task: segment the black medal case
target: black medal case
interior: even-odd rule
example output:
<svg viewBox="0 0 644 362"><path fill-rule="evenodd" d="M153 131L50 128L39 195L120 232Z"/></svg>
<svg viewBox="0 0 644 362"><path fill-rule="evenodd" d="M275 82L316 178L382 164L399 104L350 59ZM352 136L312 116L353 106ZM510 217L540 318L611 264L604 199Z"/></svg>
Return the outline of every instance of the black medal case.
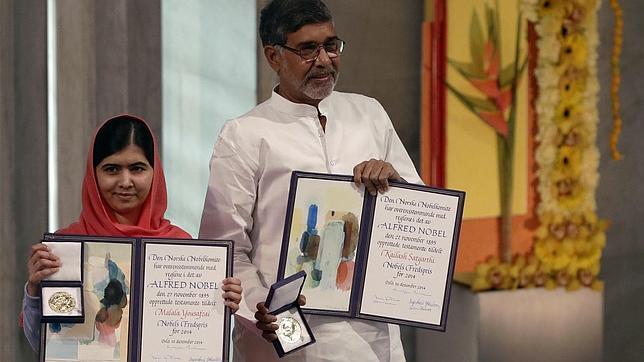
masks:
<svg viewBox="0 0 644 362"><path fill-rule="evenodd" d="M314 343L315 343L315 338L306 320L298 303L298 298L301 292L306 276L306 272L301 271L292 275L287 278L277 282L271 286L266 300L265 305L271 314L277 317L277 323L279 328L276 332L278 339L272 342L280 358Z"/></svg>
<svg viewBox="0 0 644 362"><path fill-rule="evenodd" d="M41 281L41 323L83 323L85 318L84 314L83 291L83 262L84 250L82 242L58 241L53 238L41 242L48 246L53 254L60 258L62 265L57 272L47 277Z"/></svg>

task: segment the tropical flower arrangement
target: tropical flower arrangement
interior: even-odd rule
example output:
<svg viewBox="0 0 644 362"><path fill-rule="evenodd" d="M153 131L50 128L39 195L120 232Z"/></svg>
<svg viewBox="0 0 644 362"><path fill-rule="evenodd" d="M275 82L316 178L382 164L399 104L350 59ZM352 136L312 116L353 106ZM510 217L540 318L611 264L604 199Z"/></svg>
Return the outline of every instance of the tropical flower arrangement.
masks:
<svg viewBox="0 0 644 362"><path fill-rule="evenodd" d="M526 58L520 56L521 20L519 16L514 47L514 59L505 66L501 55L500 22L498 9L485 4L486 32L476 11L473 11L470 26L470 48L471 62L462 62L448 58L448 63L479 92L475 95L466 94L447 82L447 87L471 112L495 131L497 140L501 218L501 230L499 244L499 254L504 262L509 262L512 257L511 250L512 228L513 171L515 148L515 137L518 82L526 64Z"/></svg>
<svg viewBox="0 0 644 362"><path fill-rule="evenodd" d="M597 96L599 87L596 68L598 37L596 15L600 0L522 0L522 10L528 20L534 23L537 36L538 59L535 74L538 84L538 98L535 104L538 128L536 154L539 203L536 209L540 224L535 233L535 240L532 254L515 256L511 262L494 257L477 266L472 289L478 291L493 289L512 289L522 287L543 287L550 289L560 286L572 291L584 286L599 290L604 286L598 277L602 252L606 241L605 233L607 222L597 217L595 195L598 179L599 152L595 144L598 123Z"/></svg>

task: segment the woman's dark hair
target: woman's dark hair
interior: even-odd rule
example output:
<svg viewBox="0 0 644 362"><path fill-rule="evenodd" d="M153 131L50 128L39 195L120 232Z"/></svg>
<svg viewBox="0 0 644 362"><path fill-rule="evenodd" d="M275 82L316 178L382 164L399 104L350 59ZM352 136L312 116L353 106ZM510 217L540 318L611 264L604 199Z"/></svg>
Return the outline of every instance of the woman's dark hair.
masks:
<svg viewBox="0 0 644 362"><path fill-rule="evenodd" d="M286 42L287 35L297 31L305 25L324 23L332 21L332 16L326 5L321 0L273 0L261 10L259 30L261 40L263 46L279 44L283 46Z"/></svg>
<svg viewBox="0 0 644 362"><path fill-rule="evenodd" d="M93 163L94 169L104 159L109 156L122 150L131 144L138 146L142 149L149 164L154 168L154 144L152 136L147 126L139 119L129 116L121 116L111 119L103 125L98 132L95 139L93 153Z"/></svg>

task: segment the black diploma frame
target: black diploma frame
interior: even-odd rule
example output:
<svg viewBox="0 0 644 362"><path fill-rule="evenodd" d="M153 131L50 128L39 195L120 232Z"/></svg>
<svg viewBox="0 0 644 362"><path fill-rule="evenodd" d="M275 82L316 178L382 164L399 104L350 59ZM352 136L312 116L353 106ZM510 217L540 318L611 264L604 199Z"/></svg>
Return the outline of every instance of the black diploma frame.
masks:
<svg viewBox="0 0 644 362"><path fill-rule="evenodd" d="M197 355L205 360L228 361L231 326L231 314L229 309L223 305L221 282L224 278L232 276L232 262L233 242L228 240L209 240L169 238L131 238L45 234L44 241L69 242L83 242L84 304L87 312L88 297L99 301L94 295L97 287L105 285L105 293L99 304L100 309L96 316L86 314L84 325L64 326L55 325L55 333L50 332L51 324L42 323L39 361L52 359L83 360L82 353L94 353L94 350L80 351L87 346L97 343L106 343L109 350L110 338L102 338L97 334L105 328L99 328L99 316L104 307L108 312L117 308L113 304L111 310L106 301L114 292L108 292L115 280L125 281L121 287L127 302L120 312L123 317L127 315L127 320L121 320L116 328L127 326L126 331L121 330L118 335L127 333L127 346L120 346L114 350L121 355L108 360L124 360L129 361L177 359L173 352L179 348L179 359ZM88 270L96 270L90 259L95 263L105 257L105 267L109 276L109 282L88 279ZM170 347L168 351L160 350L149 351L147 356L142 355L146 347L141 342L146 338L144 331L149 334L147 344L168 343ZM53 343L68 342L77 345L77 350L70 352L69 347L48 346L49 337ZM220 337L221 350L202 352L208 349L206 345L212 346L215 335ZM65 328L86 328L81 332L69 332L69 336L65 335ZM195 333L208 333L207 340L199 342ZM210 273L220 276L217 280L210 280L206 277ZM148 273L162 278L145 280ZM84 341L74 340L79 333L84 336ZM160 315L164 322L155 319L154 315ZM94 336L87 340L87 333ZM204 311L193 311L203 307ZM148 252L156 254L153 258Z"/></svg>
<svg viewBox="0 0 644 362"><path fill-rule="evenodd" d="M465 195L463 191L442 189L392 181L388 192L375 196L355 187L352 176L293 171L291 179L278 274L278 281L303 269L310 275L302 292L307 298L307 305L302 307L303 313L360 318L441 331L445 329Z"/></svg>

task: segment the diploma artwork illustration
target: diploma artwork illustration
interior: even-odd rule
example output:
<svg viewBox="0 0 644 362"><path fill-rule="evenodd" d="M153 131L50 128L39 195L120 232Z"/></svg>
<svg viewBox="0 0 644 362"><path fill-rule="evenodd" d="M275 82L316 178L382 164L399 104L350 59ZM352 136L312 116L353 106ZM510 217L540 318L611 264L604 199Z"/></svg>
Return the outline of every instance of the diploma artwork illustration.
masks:
<svg viewBox="0 0 644 362"><path fill-rule="evenodd" d="M364 197L350 183L316 179L307 179L298 185L298 191L289 214L292 220L288 243L283 243L283 248L287 248L282 257L286 276L291 275L303 269L309 275L303 288L303 292L307 297L307 308L341 312L348 312L353 284L353 273L357 255L357 244Z"/></svg>
<svg viewBox="0 0 644 362"><path fill-rule="evenodd" d="M230 335L230 313L222 301L221 281L232 274L232 241L169 239L142 239L59 235L47 234L44 239L49 243L82 242L85 252L81 263L84 277L82 289L85 318L84 323L44 323L42 327L40 361L158 361L183 360L227 361ZM69 309L74 302L68 296L54 294L50 298L59 310Z"/></svg>
<svg viewBox="0 0 644 362"><path fill-rule="evenodd" d="M310 276L301 291L307 298L307 305L301 308L305 313L344 316L376 320L444 331L465 195L462 191L439 189L418 185L394 182L386 193L373 196L356 187L352 176L322 174L294 171L291 180L278 277L283 278L304 269Z"/></svg>

